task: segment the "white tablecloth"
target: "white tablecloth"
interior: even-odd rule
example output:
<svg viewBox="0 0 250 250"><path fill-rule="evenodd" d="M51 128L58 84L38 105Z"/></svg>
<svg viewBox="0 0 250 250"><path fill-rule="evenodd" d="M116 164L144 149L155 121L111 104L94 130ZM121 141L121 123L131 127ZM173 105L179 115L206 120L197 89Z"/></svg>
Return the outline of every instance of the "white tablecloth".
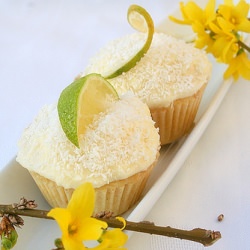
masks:
<svg viewBox="0 0 250 250"><path fill-rule="evenodd" d="M126 14L128 6L135 1L96 0L82 1L78 0L70 1L35 1L30 0L20 1L9 0L0 2L0 125L0 169L4 168L17 152L17 142L23 130L30 122L44 104L55 102L63 88L69 84L77 74L83 70L89 58L110 40L132 31L126 20ZM245 249L250 249L249 233L250 229L250 132L250 82L240 79L237 83L233 84L219 109L202 137L178 173L145 219L154 222L159 225L167 225L190 229L196 227L217 230L222 233L222 239L208 249L224 250ZM204 249L201 245L179 240L145 234L135 233L128 242L128 249ZM149 1L140 0L136 2L146 8L151 14L155 22L159 22L179 5L169 0ZM222 222L217 222L217 216L222 213L226 216ZM0 195L5 191L0 189Z"/></svg>

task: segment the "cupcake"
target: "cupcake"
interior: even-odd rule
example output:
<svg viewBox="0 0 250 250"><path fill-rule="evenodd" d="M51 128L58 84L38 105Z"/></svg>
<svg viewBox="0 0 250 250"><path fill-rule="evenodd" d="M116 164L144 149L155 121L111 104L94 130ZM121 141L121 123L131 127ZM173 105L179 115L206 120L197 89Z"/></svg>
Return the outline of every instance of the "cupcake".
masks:
<svg viewBox="0 0 250 250"><path fill-rule="evenodd" d="M149 107L153 119L156 125L159 129L161 144L164 145L175 141L190 132L194 124L195 117L204 91L211 74L211 65L204 51L194 48L192 44L188 44L183 41L162 33L155 33L150 47L147 52L134 67L118 76L109 80L120 96L130 90ZM94 72L105 75L105 72L111 71L118 64L135 54L143 45L146 39L147 34L138 32L126 36L112 41L95 56L91 59L83 74L87 74Z"/></svg>
<svg viewBox="0 0 250 250"><path fill-rule="evenodd" d="M49 204L53 207L66 207L74 189L84 182L91 182L95 188L96 192L96 202L94 215L101 212L110 212L114 215L122 214L137 202L140 197L149 176L158 159L160 144L158 131L155 127L147 106L131 93L128 92L122 96L103 112L99 113L93 120L79 140L80 147L76 147L66 136L62 128L59 118L57 108L57 104L45 105L34 120L24 131L18 143L19 148L16 160L25 168L29 171Z"/></svg>

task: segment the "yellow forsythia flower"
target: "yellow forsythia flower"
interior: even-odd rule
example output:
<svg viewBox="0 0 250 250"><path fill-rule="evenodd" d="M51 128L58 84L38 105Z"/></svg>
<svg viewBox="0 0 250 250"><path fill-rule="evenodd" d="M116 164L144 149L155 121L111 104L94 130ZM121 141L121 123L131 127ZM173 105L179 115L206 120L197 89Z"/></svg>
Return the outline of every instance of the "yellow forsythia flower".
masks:
<svg viewBox="0 0 250 250"><path fill-rule="evenodd" d="M194 2L190 1L185 4L181 1L180 8L182 15L183 21L171 16L168 18L177 23L182 24L191 25L194 32L196 33L197 37L195 41L195 46L200 49L205 49L206 53L211 53L218 61L229 65L224 75L224 78L228 78L232 75L236 81L241 76L249 80L249 68L250 60L248 54L250 51L250 47L246 44L245 44L243 35L238 32L245 32L250 33L250 22L248 18L248 14L250 6L245 0L241 0L235 5L232 0L224 0L224 4L219 5L215 11L215 0L209 0L204 10L203 10Z"/></svg>
<svg viewBox="0 0 250 250"><path fill-rule="evenodd" d="M218 10L218 14L222 16L226 21L234 26L233 30L237 31L250 32L250 23L248 19L249 6L250 5L243 0L240 0L237 5L234 5L232 1L228 2L226 0L226 3L219 6Z"/></svg>
<svg viewBox="0 0 250 250"><path fill-rule="evenodd" d="M108 250L125 250L127 249L122 247L126 242L128 238L128 236L124 233L122 231L125 227L126 226L126 222L124 218L122 217L117 217L115 218L123 223L123 227L121 228L117 228L107 231L109 230L104 231L103 234L99 240L101 242L100 245L94 248L95 250L99 250L103 249Z"/></svg>
<svg viewBox="0 0 250 250"><path fill-rule="evenodd" d="M236 80L241 76L246 79L249 80L250 80L250 61L247 55L243 50L242 52L231 60L227 69L224 74L224 78L229 78L231 75Z"/></svg>
<svg viewBox="0 0 250 250"><path fill-rule="evenodd" d="M235 34L231 32L233 28L233 25L225 21L222 17L218 17L217 20L216 24L214 23L210 23L209 26L212 33L213 31L213 43L209 51L211 53L221 62L228 63L234 56L238 51L239 47L237 43L239 39Z"/></svg>
<svg viewBox="0 0 250 250"><path fill-rule="evenodd" d="M53 217L57 222L62 232L62 239L61 239L64 250L83 250L87 249L98 250L126 250L122 246L127 242L128 236L122 232L126 225L126 221L121 217L117 217L117 219L123 222L124 227L110 230L107 230L108 224L105 222L91 217L94 209L95 197L95 191L91 183L84 183L75 190L68 204L67 208L55 208L51 210L48 214L48 216ZM96 240L96 242L100 242L100 244L92 248L86 248L82 241L89 241Z"/></svg>
<svg viewBox="0 0 250 250"><path fill-rule="evenodd" d="M94 209L95 197L94 189L91 183L85 183L79 187L75 190L67 207L68 208L55 208L51 210L48 214L48 216L53 217L57 222L62 232L62 240L65 250L83 250L87 248L83 245L83 241L88 240L97 240L102 236L103 230L107 228L107 223L96 219L91 217Z"/></svg>
<svg viewBox="0 0 250 250"><path fill-rule="evenodd" d="M172 16L168 17L173 21L180 24L188 24L193 25L194 23L198 23L203 25L206 28L207 24L214 20L216 16L215 9L215 0L209 0L204 10L195 3L196 2L191 1L187 2L185 6L183 2L180 2L180 9L184 20L180 20Z"/></svg>

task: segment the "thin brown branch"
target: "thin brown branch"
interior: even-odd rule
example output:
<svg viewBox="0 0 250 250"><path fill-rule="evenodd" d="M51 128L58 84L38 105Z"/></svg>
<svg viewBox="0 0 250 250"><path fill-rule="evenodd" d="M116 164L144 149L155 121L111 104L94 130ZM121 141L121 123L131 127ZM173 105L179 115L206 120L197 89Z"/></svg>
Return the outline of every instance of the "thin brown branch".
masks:
<svg viewBox="0 0 250 250"><path fill-rule="evenodd" d="M190 230L184 230L173 228L169 226L165 227L161 226L157 226L153 223L147 222L136 222L126 221L126 225L125 229L127 230L145 233L165 236L188 240L200 243L204 245L205 246L209 246L211 245L221 238L221 236L220 232L217 232L209 230L198 228L197 228ZM122 228L123 224L114 218L111 218L107 219L101 219L107 222L110 227L118 227Z"/></svg>
<svg viewBox="0 0 250 250"><path fill-rule="evenodd" d="M157 226L152 223L146 222L136 222L126 221L126 225L125 230L129 230L132 231L165 236L188 240L203 244L205 246L210 246L214 243L221 238L220 232L197 228L190 230L183 230L174 228L167 226L168 227ZM54 219L47 216L49 211L34 209L21 209L13 208L12 205L0 205L0 215L9 214L39 218L48 219ZM100 218L100 220L106 221L109 227L118 228L123 228L123 223L114 218Z"/></svg>
<svg viewBox="0 0 250 250"><path fill-rule="evenodd" d="M240 40L239 39L238 43L240 46L242 48L246 50L250 53L250 47Z"/></svg>
<svg viewBox="0 0 250 250"><path fill-rule="evenodd" d="M12 214L16 215L32 217L46 219L53 219L52 217L48 217L47 214L50 211L35 209L23 209L13 208L13 206L11 205L0 205L0 216L6 214Z"/></svg>

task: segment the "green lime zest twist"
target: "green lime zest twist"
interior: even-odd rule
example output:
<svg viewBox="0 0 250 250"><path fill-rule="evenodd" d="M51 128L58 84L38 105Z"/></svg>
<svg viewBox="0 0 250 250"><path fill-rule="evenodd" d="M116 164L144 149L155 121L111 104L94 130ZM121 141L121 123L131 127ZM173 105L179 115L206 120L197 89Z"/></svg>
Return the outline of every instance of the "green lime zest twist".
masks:
<svg viewBox="0 0 250 250"><path fill-rule="evenodd" d="M137 30L141 32L146 32L148 33L147 38L143 47L130 59L122 66L120 68L113 70L115 71L107 76L103 76L107 79L111 79L116 77L123 73L128 71L135 66L137 62L141 60L141 59L146 53L150 47L153 38L154 30L154 23L149 13L142 7L138 5L131 5L128 10L127 15L127 19L131 26Z"/></svg>

